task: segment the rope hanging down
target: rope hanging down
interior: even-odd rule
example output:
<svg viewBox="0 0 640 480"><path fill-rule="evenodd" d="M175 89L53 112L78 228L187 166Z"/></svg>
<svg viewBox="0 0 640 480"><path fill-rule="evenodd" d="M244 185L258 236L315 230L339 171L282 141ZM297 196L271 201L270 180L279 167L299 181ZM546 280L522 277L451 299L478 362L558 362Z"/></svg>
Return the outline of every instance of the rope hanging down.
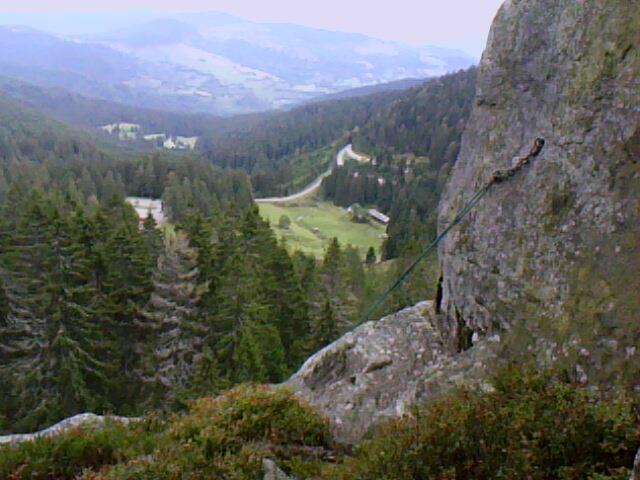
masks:
<svg viewBox="0 0 640 480"><path fill-rule="evenodd" d="M485 185L473 195L470 199L457 213L451 222L423 251L399 277L385 292L381 294L378 298L364 314L358 324L367 321L370 314L384 302L392 292L396 290L412 272L431 252L454 227L459 224L462 220L475 206L490 189L495 184L501 183L511 178L534 158L538 156L542 150L546 141L542 138L537 138L533 146L528 154L519 158L512 167L506 170L499 170L495 171Z"/></svg>

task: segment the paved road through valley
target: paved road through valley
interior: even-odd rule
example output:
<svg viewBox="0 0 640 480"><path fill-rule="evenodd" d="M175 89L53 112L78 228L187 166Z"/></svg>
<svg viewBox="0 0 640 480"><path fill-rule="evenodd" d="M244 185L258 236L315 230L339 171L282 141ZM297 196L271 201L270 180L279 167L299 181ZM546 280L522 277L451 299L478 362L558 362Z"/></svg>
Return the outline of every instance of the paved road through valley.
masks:
<svg viewBox="0 0 640 480"><path fill-rule="evenodd" d="M368 161L368 157L354 152L352 148L352 144L348 144L337 153L335 162L331 165L329 169L318 177L309 185L302 190L292 195L281 197L271 197L254 199L256 203L282 203L297 200L313 193L319 189L324 179L331 174L336 165L339 167L343 166L345 162L345 156L361 162Z"/></svg>

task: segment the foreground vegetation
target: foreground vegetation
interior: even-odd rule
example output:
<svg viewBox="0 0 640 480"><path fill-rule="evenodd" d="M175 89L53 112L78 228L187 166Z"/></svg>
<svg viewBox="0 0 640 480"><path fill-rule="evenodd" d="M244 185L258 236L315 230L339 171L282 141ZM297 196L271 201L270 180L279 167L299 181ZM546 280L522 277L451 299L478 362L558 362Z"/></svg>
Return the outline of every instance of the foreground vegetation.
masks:
<svg viewBox="0 0 640 480"><path fill-rule="evenodd" d="M626 480L640 441L640 431L631 400L621 393L606 399L546 374L525 374L511 369L502 373L494 380L492 392L462 388L416 410L411 415L385 425L352 453L331 441L327 422L285 389L243 386L234 389L217 398L204 398L190 404L188 412L163 419L148 418L129 427L112 424L101 430L78 429L57 437L0 449L0 477L13 479L71 479L80 476L86 480L121 480L146 479L163 480L223 478L240 480L261 478L262 458L272 458L282 469L298 478L380 480L466 479L599 480Z"/></svg>
<svg viewBox="0 0 640 480"><path fill-rule="evenodd" d="M416 410L412 416L393 421L384 427L371 439L360 446L356 454L341 464L325 469L325 478L371 480L400 480L435 479L441 480L514 479L549 480L628 480L636 449L640 444L640 426L633 401L620 391L606 398L547 374L533 374L510 369L500 373L492 383L493 387L490 392L462 389Z"/></svg>

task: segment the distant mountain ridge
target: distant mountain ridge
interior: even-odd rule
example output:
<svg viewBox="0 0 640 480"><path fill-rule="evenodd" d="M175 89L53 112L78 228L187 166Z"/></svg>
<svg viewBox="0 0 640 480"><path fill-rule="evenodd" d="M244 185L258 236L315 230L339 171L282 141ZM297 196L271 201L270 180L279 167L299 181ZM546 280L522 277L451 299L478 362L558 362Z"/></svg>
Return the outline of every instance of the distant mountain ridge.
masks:
<svg viewBox="0 0 640 480"><path fill-rule="evenodd" d="M128 26L105 33L96 33L62 37L26 27L0 26L0 68L4 75L50 87L61 87L83 95L116 101L139 107L186 112L196 112L224 115L254 112L293 106L323 95L410 78L424 78L436 76L471 65L475 60L462 52L434 47L415 47L356 34L325 31L296 25L256 23L221 13L177 14L170 18L155 18L135 26Z"/></svg>

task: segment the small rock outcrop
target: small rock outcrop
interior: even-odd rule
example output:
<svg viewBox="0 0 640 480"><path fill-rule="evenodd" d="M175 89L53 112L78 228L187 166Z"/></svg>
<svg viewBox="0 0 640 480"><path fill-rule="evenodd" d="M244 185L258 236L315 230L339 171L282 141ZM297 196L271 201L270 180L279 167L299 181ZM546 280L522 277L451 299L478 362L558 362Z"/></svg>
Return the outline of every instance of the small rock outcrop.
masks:
<svg viewBox="0 0 640 480"><path fill-rule="evenodd" d="M57 423L52 426L38 432L25 434L19 434L0 436L0 444L18 443L35 440L39 438L51 437L79 427L86 427L97 428L102 426L108 421L119 422L117 423L127 424L137 419L124 417L112 416L103 416L90 413L83 413L65 419Z"/></svg>
<svg viewBox="0 0 640 480"><path fill-rule="evenodd" d="M629 480L640 480L640 449L639 449L635 458L635 460L632 475Z"/></svg>
<svg viewBox="0 0 640 480"><path fill-rule="evenodd" d="M443 317L435 314L432 302L423 302L377 321L365 323L314 355L285 384L329 418L336 440L346 443L355 443L375 426L388 419L410 413L411 407L441 391L452 386L481 381L490 358L494 357L500 338L485 339L475 344L470 337L465 350L460 352L459 343L447 334Z"/></svg>
<svg viewBox="0 0 640 480"><path fill-rule="evenodd" d="M281 470L273 460L269 459L263 459L262 464L263 476L263 480L292 480L292 478L290 477Z"/></svg>
<svg viewBox="0 0 640 480"><path fill-rule="evenodd" d="M637 1L506 0L495 19L479 69L476 103L462 139L461 151L440 204L440 229L495 170L509 168L514 158L527 152L537 136L547 140L542 155L508 181L494 186L471 213L441 244L440 254L443 276L442 308L449 318L451 328L468 328L480 335L501 334L510 345L509 352L544 362L567 361L582 382L607 384L613 377L637 385L640 377L640 118L640 9Z"/></svg>

